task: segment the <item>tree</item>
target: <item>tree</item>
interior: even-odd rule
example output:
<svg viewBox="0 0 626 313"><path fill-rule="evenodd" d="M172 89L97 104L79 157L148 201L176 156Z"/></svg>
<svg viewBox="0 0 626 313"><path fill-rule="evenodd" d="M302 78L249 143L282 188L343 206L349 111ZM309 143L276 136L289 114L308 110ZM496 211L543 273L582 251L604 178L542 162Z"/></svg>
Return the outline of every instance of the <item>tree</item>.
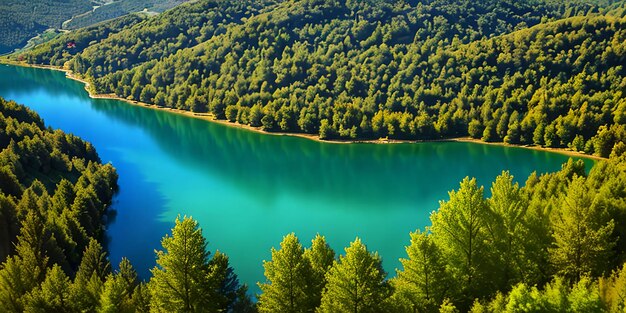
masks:
<svg viewBox="0 0 626 313"><path fill-rule="evenodd" d="M104 285L104 280L111 273L110 265L106 253L95 239L91 239L83 254L81 262L74 281L71 287L71 291L72 301L77 305L79 309L93 312L97 309L100 303L100 298Z"/></svg>
<svg viewBox="0 0 626 313"><path fill-rule="evenodd" d="M44 247L46 242L44 236L45 227L39 215L39 211L28 211L17 239L16 254L7 258L0 268L0 311L7 312L23 312L25 304L25 295L38 286L45 278L48 262L48 258L45 252Z"/></svg>
<svg viewBox="0 0 626 313"><path fill-rule="evenodd" d="M199 312L210 306L212 293L207 288L206 279L209 254L206 250L207 244L198 223L190 217L184 217L182 221L177 217L171 236L167 235L161 241L164 250L157 251L157 266L151 270L153 276L149 285L152 299L151 303L153 311L160 312Z"/></svg>
<svg viewBox="0 0 626 313"><path fill-rule="evenodd" d="M114 274L109 274L106 278L100 298L100 305L99 312L135 312L137 309L132 298L134 291L138 284L137 278L137 274L128 259L123 258L119 265L119 271Z"/></svg>
<svg viewBox="0 0 626 313"><path fill-rule="evenodd" d="M40 287L34 289L27 297L26 312L42 312L77 312L73 302L71 300L70 288L71 282L69 278L58 265L54 265L48 272L44 281Z"/></svg>
<svg viewBox="0 0 626 313"><path fill-rule="evenodd" d="M260 312L309 312L315 308L310 306L312 302L309 298L308 291L308 285L312 271L310 263L304 256L304 252L303 248L295 234L291 233L284 237L282 241L280 250L272 249L272 260L264 262L266 283L258 284L263 293L259 296L258 307Z"/></svg>
<svg viewBox="0 0 626 313"><path fill-rule="evenodd" d="M37 283L29 273L34 270L40 270L36 268L26 268L19 256L10 256L2 265L0 272L0 311L5 312L14 312L16 313L24 311L24 301L23 297L31 290L35 287Z"/></svg>
<svg viewBox="0 0 626 313"><path fill-rule="evenodd" d="M210 311L221 312L248 312L253 306L251 301L246 293L247 289L247 285L240 285L238 278L233 269L229 264L229 257L217 250L213 257L210 261L208 267L209 272L206 279L206 283L211 287L214 297L211 307L205 309Z"/></svg>
<svg viewBox="0 0 626 313"><path fill-rule="evenodd" d="M345 256L340 256L338 261L334 262L327 275L327 284L322 296L322 300L318 312L351 312L355 313L368 312L385 312L385 303L392 291L391 287L385 280L386 274L382 267L382 262L378 254L369 252L358 236L345 250Z"/></svg>
<svg viewBox="0 0 626 313"><path fill-rule="evenodd" d="M608 309L609 312L618 312L626 309L626 263L620 269L615 271L608 277L601 277L598 282L598 288L604 307Z"/></svg>
<svg viewBox="0 0 626 313"><path fill-rule="evenodd" d="M494 251L493 259L499 264L495 268L498 273L497 277L499 278L498 289L504 290L522 280L523 275L526 271L525 260L527 254L525 250L527 238L527 230L524 224L524 219L528 204L517 183L513 184L513 176L508 172L502 172L493 183L491 189L492 196L487 201L490 212L486 226L489 234L492 248Z"/></svg>
<svg viewBox="0 0 626 313"><path fill-rule="evenodd" d="M52 198L53 208L60 214L64 210L71 207L71 206L74 201L76 195L75 194L74 187L71 182L63 178L57 185L54 194Z"/></svg>
<svg viewBox="0 0 626 313"><path fill-rule="evenodd" d="M464 304L469 307L475 297L488 295L493 291L493 287L488 285L489 281L488 277L493 269L489 266L490 258L488 248L485 244L486 237L486 222L488 211L483 195L483 187L478 187L475 179L466 178L461 182L459 191L449 191L450 201L441 201L439 210L431 215L432 226L431 230L436 242L442 249L444 256L448 261L454 278L461 285Z"/></svg>
<svg viewBox="0 0 626 313"><path fill-rule="evenodd" d="M585 185L585 178L575 175L567 190L566 194L561 201L561 205L552 214L552 229L554 240L553 246L549 248L550 258L558 273L577 282L582 276L589 275L598 276L606 273L607 268L606 261L610 258L615 242L611 235L614 228L613 219L609 220L601 194L596 194Z"/></svg>
<svg viewBox="0 0 626 313"><path fill-rule="evenodd" d="M320 121L319 134L319 138L323 140L327 139L331 139L334 134L333 128L332 127L329 123L328 119L323 119Z"/></svg>
<svg viewBox="0 0 626 313"><path fill-rule="evenodd" d="M448 294L452 285L452 280L446 268L446 263L439 248L435 243L428 229L424 232L417 231L410 234L411 238L411 244L405 248L409 259L400 259L404 270L397 272L397 278L393 280L396 292L399 297L409 302L411 311L416 312L431 312L436 310Z"/></svg>
<svg viewBox="0 0 626 313"><path fill-rule="evenodd" d="M575 312L596 313L606 312L604 308L598 290L597 282L591 280L589 277L584 277L574 285L568 297L568 301L570 305L569 312Z"/></svg>
<svg viewBox="0 0 626 313"><path fill-rule="evenodd" d="M458 313L459 311L457 308L449 299L445 299L444 301L439 308L439 312L442 313Z"/></svg>
<svg viewBox="0 0 626 313"><path fill-rule="evenodd" d="M326 274L333 264L335 257L335 253L331 247L327 243L324 236L317 234L315 238L312 241L312 246L304 251L304 256L310 264L312 269L309 285L309 289L308 294L311 301L310 307L315 308L320 306L322 293L326 285Z"/></svg>

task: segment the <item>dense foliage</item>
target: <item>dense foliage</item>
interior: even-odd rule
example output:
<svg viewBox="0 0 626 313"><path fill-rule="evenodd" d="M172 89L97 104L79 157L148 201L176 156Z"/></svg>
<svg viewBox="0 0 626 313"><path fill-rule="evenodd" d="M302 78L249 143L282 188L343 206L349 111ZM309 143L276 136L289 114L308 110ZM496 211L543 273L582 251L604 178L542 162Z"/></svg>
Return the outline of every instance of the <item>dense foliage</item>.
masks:
<svg viewBox="0 0 626 313"><path fill-rule="evenodd" d="M63 21L70 19L74 15L85 12L91 9L91 2L87 0L39 0L33 1L11 0L3 0L0 4L0 39L0 54L8 52L15 48L23 46L27 40L33 37L47 28L60 28Z"/></svg>
<svg viewBox="0 0 626 313"><path fill-rule="evenodd" d="M616 142L626 138L622 88L625 31L622 18L624 3L619 1L556 1L538 0L516 1L316 1L310 0L288 1L250 0L245 3L225 0L206 0L180 6L162 15L124 29L109 38L94 38L94 44L60 58L64 40L43 46L30 53L18 56L29 62L64 66L91 79L97 93L113 93L123 98L199 112L209 112L218 118L262 128L266 130L319 134L322 139L361 139L385 137L399 139L426 139L470 136L488 141L570 148L607 157Z"/></svg>
<svg viewBox="0 0 626 313"><path fill-rule="evenodd" d="M388 279L380 257L358 238L338 257L320 234L305 248L294 234L287 235L264 264L266 281L258 283L262 291L255 306L223 253L210 252L197 222L190 218L177 219L171 234L162 239L162 250L156 253L157 264L147 282L141 282L129 261L124 258L116 271L112 271L106 252L98 241L102 236L102 218L115 190L116 173L110 165L101 165L93 148L76 137L46 128L35 113L12 102L0 100L1 142L4 148L0 153L0 206L1 238L6 259L0 266L0 309L4 312L86 311L111 312L225 312L406 312L427 311L517 312L521 310L536 312L615 312L624 307L626 247L626 231L620 226L626 223L626 145L619 142L609 159L600 161L587 173L583 162L568 161L559 172L541 175L532 174L522 187L505 171L491 184L488 195L475 179L465 178L431 216L432 226L411 234L406 256L394 277Z"/></svg>
<svg viewBox="0 0 626 313"><path fill-rule="evenodd" d="M46 128L39 116L25 107L0 98L0 259L4 263L0 267L0 312L22 312L29 304L28 295L35 297L33 293L39 284L47 284L48 274L53 275L54 279L61 279L67 275L80 277L79 263L86 261L83 252L95 248L104 237L104 222L108 207L117 188L117 174L110 164L103 165L93 147L75 136ZM45 298L35 298L31 301L47 302L46 295L39 295Z"/></svg>
<svg viewBox="0 0 626 313"><path fill-rule="evenodd" d="M101 22L123 16L132 13L140 12L145 10L151 12L163 12L189 0L120 0L96 7L92 10L79 15L75 16L70 20L63 24L63 28L68 29L76 29L89 26Z"/></svg>

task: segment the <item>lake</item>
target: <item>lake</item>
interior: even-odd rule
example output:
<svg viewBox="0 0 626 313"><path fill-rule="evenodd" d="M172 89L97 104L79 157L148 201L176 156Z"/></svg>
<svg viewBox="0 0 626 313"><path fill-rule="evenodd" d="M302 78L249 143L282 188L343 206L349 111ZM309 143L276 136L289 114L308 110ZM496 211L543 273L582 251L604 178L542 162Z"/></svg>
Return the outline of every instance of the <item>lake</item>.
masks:
<svg viewBox="0 0 626 313"><path fill-rule="evenodd" d="M160 238L169 232L177 216L191 216L199 221L211 251L219 250L227 254L241 281L248 284L252 293L259 292L256 282L264 280L262 262L271 258L270 248L278 246L284 235L294 231L306 247L317 233L324 235L338 254L357 236L382 256L385 269L393 276L410 241L409 232L429 225L429 213L438 208L438 201L447 199L447 192L457 188L465 176L476 177L488 192L490 183L503 170L509 170L522 185L530 173L556 171L569 157L559 154L520 148L457 142L437 142L413 144L341 144L323 143L296 137L266 135L166 112L131 105L121 101L90 98L81 83L66 78L64 72L0 65L0 96L26 105L40 114L48 125L79 136L94 144L103 162L111 162L118 170L120 191L114 200L113 208L118 212L107 228L110 259L115 267L123 256L127 256L144 279L155 264L154 249L160 249ZM589 168L594 162L586 160Z"/></svg>

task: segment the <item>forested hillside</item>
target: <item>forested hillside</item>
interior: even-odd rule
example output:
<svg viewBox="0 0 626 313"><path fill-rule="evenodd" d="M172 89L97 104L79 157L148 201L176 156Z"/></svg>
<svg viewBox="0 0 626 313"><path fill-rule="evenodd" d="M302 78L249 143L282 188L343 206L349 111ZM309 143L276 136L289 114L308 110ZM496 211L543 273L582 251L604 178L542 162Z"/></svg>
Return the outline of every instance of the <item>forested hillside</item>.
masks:
<svg viewBox="0 0 626 313"><path fill-rule="evenodd" d="M180 4L189 1L187 0L119 0L99 6L87 12L75 16L70 20L63 24L63 29L76 29L89 26L94 24L126 15L132 13L140 12L145 10L154 13L160 13L172 8Z"/></svg>
<svg viewBox="0 0 626 313"><path fill-rule="evenodd" d="M23 46L27 40L33 37L47 28L60 28L62 23L75 15L91 10L91 2L87 0L38 0L34 1L12 0L3 0L0 4L0 39L0 54L8 52L15 48Z"/></svg>
<svg viewBox="0 0 626 313"><path fill-rule="evenodd" d="M94 36L91 45L67 49L71 34L24 54L13 56L31 63L64 66L91 79L97 93L113 93L124 98L197 112L208 112L218 118L262 128L266 130L319 134L322 139L428 139L470 136L484 140L570 148L607 157L615 143L625 138L624 104L621 98L624 54L624 1L447 1L336 1L306 0L290 1L250 0L245 3L226 0L204 0L176 8L164 14L125 28L108 38Z"/></svg>
<svg viewBox="0 0 626 313"><path fill-rule="evenodd" d="M83 259L83 251L92 246L99 246L104 238L104 219L117 187L117 174L110 164L103 165L93 147L75 136L47 128L37 114L23 106L0 98L0 262L0 312L21 312L25 304L20 298L44 281L47 271L54 266L58 272L72 276L77 275L78 268ZM85 288L89 277L84 277L81 288Z"/></svg>
<svg viewBox="0 0 626 313"><path fill-rule="evenodd" d="M189 0L61 0L35 0L29 1L3 0L0 4L0 15L4 18L0 19L0 54L6 53L18 48L22 48L28 40L48 29L75 29L90 26L108 20L124 16L132 13L141 12L145 10L151 14L161 13Z"/></svg>

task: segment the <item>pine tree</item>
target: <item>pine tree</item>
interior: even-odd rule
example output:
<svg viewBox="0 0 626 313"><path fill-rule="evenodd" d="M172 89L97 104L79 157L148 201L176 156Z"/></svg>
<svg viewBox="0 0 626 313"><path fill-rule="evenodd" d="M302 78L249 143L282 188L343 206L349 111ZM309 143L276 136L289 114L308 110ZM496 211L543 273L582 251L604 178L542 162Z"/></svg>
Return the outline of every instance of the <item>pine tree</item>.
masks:
<svg viewBox="0 0 626 313"><path fill-rule="evenodd" d="M312 241L312 246L304 251L304 257L309 261L312 270L309 285L310 289L308 292L311 303L310 308L317 308L320 304L323 290L326 285L326 274L333 264L335 257L335 253L331 247L327 243L324 236L317 234L315 238Z"/></svg>
<svg viewBox="0 0 626 313"><path fill-rule="evenodd" d="M39 312L43 313L48 312L77 312L77 311L70 297L70 290L71 282L69 278L58 265L54 265L48 272L44 281L40 287L34 289L27 298L26 308L25 312Z"/></svg>
<svg viewBox="0 0 626 313"><path fill-rule="evenodd" d="M52 198L53 207L58 214L67 209L71 207L76 195L75 194L74 187L71 182L65 179L63 179L57 184L55 192Z"/></svg>
<svg viewBox="0 0 626 313"><path fill-rule="evenodd" d="M527 254L524 248L528 246L527 229L524 224L524 219L528 204L517 183L513 184L513 176L506 172L502 172L493 183L491 189L492 196L487 201L490 212L488 223L486 224L492 249L494 250L494 254L492 258L498 265L494 269L498 271L498 289L503 290L521 281L524 277L527 271L525 258Z"/></svg>
<svg viewBox="0 0 626 313"><path fill-rule="evenodd" d="M98 312L104 313L125 312L135 312L131 299L131 295L129 295L123 279L117 275L109 274L106 279L102 289L102 293L100 295L100 304Z"/></svg>
<svg viewBox="0 0 626 313"><path fill-rule="evenodd" d="M16 247L16 251L24 267L33 271L29 274L35 282L39 283L43 281L45 277L45 271L48 265L48 257L46 254L45 247L47 243L45 231L46 232L44 222L38 211L29 211L26 216L20 229L20 234L18 237L18 243Z"/></svg>
<svg viewBox="0 0 626 313"><path fill-rule="evenodd" d="M246 285L240 286L238 278L233 269L229 264L229 257L217 250L209 264L208 269L207 283L211 286L212 292L215 296L210 309L219 312L230 312L234 311L235 307L249 301L248 297L246 293L247 289ZM242 306L240 310L245 309Z"/></svg>
<svg viewBox="0 0 626 313"><path fill-rule="evenodd" d="M466 178L461 182L459 192L449 191L450 201L441 201L439 210L431 215L432 225L431 231L437 244L441 249L451 268L453 276L458 285L462 286L463 299L461 303L468 307L472 304L474 298L490 294L494 287L486 285L488 281L487 277L493 269L489 265L489 252L485 246L486 230L487 207L483 195L483 187L478 187L475 179Z"/></svg>
<svg viewBox="0 0 626 313"><path fill-rule="evenodd" d="M31 270L24 266L19 256L9 256L0 268L0 311L9 313L12 312L23 312L24 308L24 301L23 297L36 286L36 281L28 274Z"/></svg>
<svg viewBox="0 0 626 313"><path fill-rule="evenodd" d="M189 217L184 217L182 221L177 217L171 236L167 235L161 241L164 251L157 251L157 266L151 270L153 276L149 284L151 296L151 309L156 312L198 312L203 311L210 307L212 293L206 283L209 252L206 250L207 244L196 221Z"/></svg>
<svg viewBox="0 0 626 313"><path fill-rule="evenodd" d="M26 215L20 230L20 234L17 238L16 254L8 258L0 268L0 311L7 312L21 312L24 310L25 300L24 296L40 284L45 279L48 260L44 247L45 241L45 227L37 210L29 210Z"/></svg>
<svg viewBox="0 0 626 313"><path fill-rule="evenodd" d="M566 196L561 200L561 206L553 212L552 223L554 242L553 246L549 248L550 258L558 273L577 282L584 275L600 276L606 272L606 261L610 258L615 241L611 236L614 226L613 220L609 220L603 201L600 194L595 194L585 186L585 177L575 176L568 188Z"/></svg>
<svg viewBox="0 0 626 313"><path fill-rule="evenodd" d="M310 306L311 302L308 295L308 284L312 270L309 262L304 256L304 252L303 248L295 234L291 233L284 237L280 245L282 247L278 250L272 248L272 261L264 261L266 283L258 284L263 293L259 296L258 306L259 312L308 312L312 310Z"/></svg>
<svg viewBox="0 0 626 313"><path fill-rule="evenodd" d="M130 263L129 259L123 258L119 266L119 271L115 274L110 274L108 275L104 284L102 293L100 296L100 305L99 312L135 312L136 310L132 297L134 290L138 284L137 279L137 274Z"/></svg>
<svg viewBox="0 0 626 313"><path fill-rule="evenodd" d="M150 310L151 297L149 287L144 283L140 283L135 289L132 296L133 305L135 308L136 312L148 313Z"/></svg>
<svg viewBox="0 0 626 313"><path fill-rule="evenodd" d="M382 262L377 253L370 253L360 239L356 238L345 251L345 256L340 256L338 261L334 262L327 275L327 283L318 312L350 312L354 313L375 312L384 312L386 308L386 301L391 294L391 287L385 280L386 274L382 267Z"/></svg>
<svg viewBox="0 0 626 313"><path fill-rule="evenodd" d="M111 269L110 264L107 258L106 253L95 239L91 239L88 246L85 250L78 270L74 281L71 288L72 299L81 310L94 312L98 307L100 302L100 298L104 285L104 281L110 273Z"/></svg>
<svg viewBox="0 0 626 313"><path fill-rule="evenodd" d="M428 312L435 311L443 301L450 291L452 280L446 268L446 263L440 250L433 240L432 236L428 229L424 232L417 231L411 234L411 244L405 248L409 259L400 259L403 267L403 271L397 271L397 278L393 280L397 296L410 303L411 312Z"/></svg>

